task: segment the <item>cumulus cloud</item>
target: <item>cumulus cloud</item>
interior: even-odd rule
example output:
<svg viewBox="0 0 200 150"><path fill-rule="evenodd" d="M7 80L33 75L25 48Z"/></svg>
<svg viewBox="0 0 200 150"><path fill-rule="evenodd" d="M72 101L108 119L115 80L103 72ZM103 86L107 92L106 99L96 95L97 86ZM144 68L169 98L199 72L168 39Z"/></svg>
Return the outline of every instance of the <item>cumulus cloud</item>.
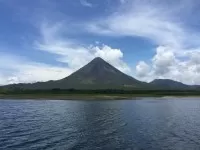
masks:
<svg viewBox="0 0 200 150"><path fill-rule="evenodd" d="M42 39L41 39L35 43L36 49L48 52L49 53L56 54L57 56L57 61L64 63L68 65L70 69L75 70L76 70L83 66L96 57L100 57L104 59L113 65L120 70L127 73L131 71L127 64L123 61L123 52L119 49L113 48L110 46L104 44L100 45L99 42L96 46L95 44L88 46L84 46L76 41L74 41L68 38L64 37L62 37L63 26L60 24L51 25L44 23L41 27L41 35Z"/></svg>
<svg viewBox="0 0 200 150"><path fill-rule="evenodd" d="M155 0L149 1L131 0L127 0L125 6L124 4L119 8L112 14L106 18L96 20L85 27L87 30L93 33L107 36L140 37L147 39L154 43L155 47L155 54L151 60L150 59L151 63L147 65L147 63L142 59L136 66L135 74L137 78L142 79L140 80L150 81L156 78L167 78L183 82L189 84L200 84L199 63L200 44L199 43L200 37L198 32L194 32L188 23L189 22L187 17L191 15L191 10L195 7L196 1L182 0L171 3L167 1L161 1Z"/></svg>
<svg viewBox="0 0 200 150"><path fill-rule="evenodd" d="M197 58L199 54L199 51L193 51L185 55L181 55L177 54L173 51L169 51L169 49L164 47L161 47L157 48L156 54L152 59L150 64L148 64L152 67L147 71L142 71L142 74L141 71L143 69L139 69L143 66L140 62L136 67L136 74L139 79L147 81L151 81L156 78L162 79L165 78L174 80L182 82L186 84L200 84L200 63L198 59Z"/></svg>
<svg viewBox="0 0 200 150"><path fill-rule="evenodd" d="M174 53L172 52L170 48L169 49L165 47L161 46L162 47L158 47L156 51L156 55L153 57L152 61L153 65L153 69L154 69L156 74L161 75L169 72L171 66L175 65L177 63L176 60Z"/></svg>
<svg viewBox="0 0 200 150"><path fill-rule="evenodd" d="M84 24L85 29L91 33L106 36L141 37L150 40L155 46L155 54L148 64L145 60L141 60L136 67L135 74L140 80L150 81L156 78L169 78L189 84L200 84L200 46L199 41L200 33L193 31L186 22L188 23L187 17L191 12L195 0L179 0L172 3L168 1L153 0L149 1L135 0L120 0L122 5L118 8L110 15L101 19L95 19L94 21ZM52 79L58 79L66 76L83 66L95 57L99 56L107 61L122 71L129 74L132 72L130 68L123 60L123 50L104 44L100 44L98 42L89 46L65 37L67 33L65 24L61 23L50 24L46 22L40 26L40 38L36 39L34 45L35 49L44 51L52 54L56 57L56 61L61 62L66 64L66 68L24 60L20 58L11 56L3 55L0 59L3 65L0 65L1 72L0 75L0 83L2 84L18 82L27 82L44 81ZM86 0L80 0L82 6L91 7L93 5ZM37 73L42 71L42 76ZM81 28L84 26L81 23Z"/></svg>
<svg viewBox="0 0 200 150"><path fill-rule="evenodd" d="M127 73L131 73L131 70L129 66L122 60L123 58L123 54L121 50L119 49L115 49L110 47L106 45L104 45L100 47L98 46L96 46L91 49L93 49L95 53L94 54L95 57L100 57L104 59L111 64L116 67L123 72Z"/></svg>
<svg viewBox="0 0 200 150"><path fill-rule="evenodd" d="M150 66L143 61L141 61L137 64L136 69L136 74L137 76L142 78L146 76L149 72L150 70Z"/></svg>
<svg viewBox="0 0 200 150"><path fill-rule="evenodd" d="M51 65L43 63L40 63L29 60L24 57L22 57L5 53L0 53L0 67L1 71L0 76L0 85L18 83L31 83L39 81L57 80L65 77L69 75L73 72L80 68L96 57L100 57L104 59L113 65L117 68L124 72L130 72L130 68L128 66L123 60L123 54L120 49L116 49L104 44L100 45L99 43L95 45L85 46L81 44L66 37L61 36L63 32L65 32L64 24L60 23L54 24L52 25L47 23L43 23L39 29L40 35L38 39L34 41L34 46L35 50L39 50L44 51L48 53L54 54L56 61L61 62L66 64L66 67L62 67L55 65Z"/></svg>

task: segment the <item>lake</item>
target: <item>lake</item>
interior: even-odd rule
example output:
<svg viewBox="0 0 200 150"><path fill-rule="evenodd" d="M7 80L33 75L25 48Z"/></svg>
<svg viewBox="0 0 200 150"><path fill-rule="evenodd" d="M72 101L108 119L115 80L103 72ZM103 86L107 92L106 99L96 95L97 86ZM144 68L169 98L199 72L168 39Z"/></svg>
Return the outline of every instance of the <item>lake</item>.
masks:
<svg viewBox="0 0 200 150"><path fill-rule="evenodd" d="M17 149L22 150L52 150L57 149L62 150L71 149L76 150L80 149L87 150L111 149L128 150L166 150L200 150L200 98L172 98L147 98L135 100L99 101L80 101L38 100L0 100L0 149L5 150L13 150Z"/></svg>

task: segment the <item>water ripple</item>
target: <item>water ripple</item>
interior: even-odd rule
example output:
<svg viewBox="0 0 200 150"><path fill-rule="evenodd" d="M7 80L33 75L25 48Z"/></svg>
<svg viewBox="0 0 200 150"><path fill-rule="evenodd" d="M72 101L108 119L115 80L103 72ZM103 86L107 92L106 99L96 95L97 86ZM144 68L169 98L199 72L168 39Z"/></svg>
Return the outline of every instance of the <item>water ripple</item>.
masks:
<svg viewBox="0 0 200 150"><path fill-rule="evenodd" d="M0 149L4 150L13 150L17 149L24 150L39 150L37 149L47 150L62 149L60 150L70 149L74 150L78 149L89 150L102 149L147 150L166 150L175 150L179 149L183 150L194 149L200 149L200 101L197 99L192 99L176 100L174 97L173 100L168 99L162 101L145 98L145 100L123 101L50 101L18 101L0 100Z"/></svg>

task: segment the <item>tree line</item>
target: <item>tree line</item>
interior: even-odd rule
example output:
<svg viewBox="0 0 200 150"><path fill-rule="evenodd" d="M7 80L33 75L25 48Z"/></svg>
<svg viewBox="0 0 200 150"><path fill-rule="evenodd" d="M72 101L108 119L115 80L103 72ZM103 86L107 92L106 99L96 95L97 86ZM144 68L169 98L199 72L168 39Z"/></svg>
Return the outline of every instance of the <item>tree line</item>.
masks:
<svg viewBox="0 0 200 150"><path fill-rule="evenodd" d="M22 89L18 88L6 89L1 88L3 89L0 89L0 94L6 94L4 95L14 94L124 94L141 95L170 95L200 95L200 91L198 90L134 90L116 89L95 89L87 90L69 89L57 89L59 88L48 90L37 90L39 89L34 90Z"/></svg>

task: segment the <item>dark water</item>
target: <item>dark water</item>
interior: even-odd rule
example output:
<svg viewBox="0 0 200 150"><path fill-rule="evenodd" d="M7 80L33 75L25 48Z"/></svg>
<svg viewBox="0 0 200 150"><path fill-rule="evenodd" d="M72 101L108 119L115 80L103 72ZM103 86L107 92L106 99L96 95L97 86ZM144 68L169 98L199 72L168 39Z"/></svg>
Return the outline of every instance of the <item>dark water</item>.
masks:
<svg viewBox="0 0 200 150"><path fill-rule="evenodd" d="M162 149L187 150L200 150L200 99L191 98L177 99L154 100L154 98L146 98L145 100L119 101L44 101L22 100L18 101L8 100L0 100L0 150L13 150L17 149L22 150L52 150L56 149L60 150L71 149L83 149L88 150L103 149L113 150L111 149L130 150L158 150Z"/></svg>

